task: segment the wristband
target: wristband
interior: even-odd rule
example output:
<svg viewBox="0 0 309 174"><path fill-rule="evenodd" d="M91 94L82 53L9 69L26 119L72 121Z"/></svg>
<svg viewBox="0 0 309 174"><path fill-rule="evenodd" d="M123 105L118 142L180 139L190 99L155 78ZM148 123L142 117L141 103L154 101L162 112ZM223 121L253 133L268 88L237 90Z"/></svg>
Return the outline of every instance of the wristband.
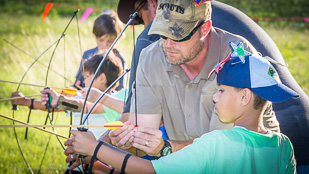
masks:
<svg viewBox="0 0 309 174"><path fill-rule="evenodd" d="M127 163L127 161L131 155L131 154L128 153L125 157L122 164L121 170L121 174L125 174L125 170Z"/></svg>
<svg viewBox="0 0 309 174"><path fill-rule="evenodd" d="M109 174L113 174L115 170L116 169L112 168Z"/></svg>
<svg viewBox="0 0 309 174"><path fill-rule="evenodd" d="M32 98L31 101L31 103L29 107L30 109L34 109L34 100L36 99Z"/></svg>
<svg viewBox="0 0 309 174"><path fill-rule="evenodd" d="M90 166L88 170L88 173L90 174L92 170L94 163L94 159L95 161L98 152L100 148L103 144L104 142L103 141L99 141L99 142L94 151L93 155L91 159Z"/></svg>

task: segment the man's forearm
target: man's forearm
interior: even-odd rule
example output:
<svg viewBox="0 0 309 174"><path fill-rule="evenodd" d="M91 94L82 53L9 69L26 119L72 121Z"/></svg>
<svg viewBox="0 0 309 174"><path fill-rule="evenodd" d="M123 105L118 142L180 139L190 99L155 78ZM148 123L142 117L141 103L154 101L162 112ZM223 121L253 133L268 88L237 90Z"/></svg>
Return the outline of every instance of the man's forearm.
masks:
<svg viewBox="0 0 309 174"><path fill-rule="evenodd" d="M171 144L172 150L173 153L180 150L188 145L192 144L193 142L193 140L183 141L168 140L169 143Z"/></svg>

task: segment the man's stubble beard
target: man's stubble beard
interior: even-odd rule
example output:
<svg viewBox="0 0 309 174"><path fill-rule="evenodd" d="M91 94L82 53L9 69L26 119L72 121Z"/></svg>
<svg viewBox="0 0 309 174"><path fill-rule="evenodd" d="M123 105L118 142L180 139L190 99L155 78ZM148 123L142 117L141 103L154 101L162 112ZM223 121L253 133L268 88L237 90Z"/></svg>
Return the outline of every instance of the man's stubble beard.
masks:
<svg viewBox="0 0 309 174"><path fill-rule="evenodd" d="M167 58L168 61L173 65L189 64L190 63L196 59L196 58L203 48L205 44L204 41L199 40L199 41L197 45L199 46L192 46L191 49L187 49L190 50L189 54L186 56L184 56L182 52L178 50L176 50L172 48L167 48L163 46L164 53ZM178 60L171 62L167 54L167 50L179 53L181 53L181 58Z"/></svg>

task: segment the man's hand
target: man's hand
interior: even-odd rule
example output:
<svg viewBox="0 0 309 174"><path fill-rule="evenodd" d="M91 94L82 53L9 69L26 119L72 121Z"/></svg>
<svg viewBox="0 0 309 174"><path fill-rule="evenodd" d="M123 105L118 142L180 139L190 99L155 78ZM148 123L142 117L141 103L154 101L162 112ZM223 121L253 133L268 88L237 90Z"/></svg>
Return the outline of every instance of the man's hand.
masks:
<svg viewBox="0 0 309 174"><path fill-rule="evenodd" d="M134 130L134 125L133 125L129 122L125 122L123 126L123 127L110 131L108 135L110 139L112 144L119 148L123 149L124 150L128 149L133 146L132 145L132 144L134 137L133 138L134 133L133 128Z"/></svg>
<svg viewBox="0 0 309 174"><path fill-rule="evenodd" d="M160 152L164 145L164 141L162 137L162 132L158 129L153 128L149 127L138 127L134 129L134 139L132 145L134 147L143 151L149 155L152 156L157 156L161 153Z"/></svg>
<svg viewBox="0 0 309 174"><path fill-rule="evenodd" d="M57 92L51 89L44 89L42 90L41 91L41 97L42 105L46 105L46 103L49 99L48 94L50 94L52 99L51 103L52 107L55 107L57 103L60 96Z"/></svg>

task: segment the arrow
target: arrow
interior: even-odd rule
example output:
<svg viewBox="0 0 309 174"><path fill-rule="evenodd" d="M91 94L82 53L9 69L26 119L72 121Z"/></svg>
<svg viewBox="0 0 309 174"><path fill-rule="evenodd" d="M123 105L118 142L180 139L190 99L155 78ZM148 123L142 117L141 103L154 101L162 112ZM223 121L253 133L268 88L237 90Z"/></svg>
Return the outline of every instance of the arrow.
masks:
<svg viewBox="0 0 309 174"><path fill-rule="evenodd" d="M22 83L11 81L4 80L0 80L0 82L8 83L17 84L30 86L39 87L45 88L46 86L34 84L26 83ZM61 88L54 87L50 87L50 88L62 90Z"/></svg>
<svg viewBox="0 0 309 174"><path fill-rule="evenodd" d="M39 125L27 124L25 125L0 125L0 127L57 127L61 128L74 127L104 127L104 125Z"/></svg>
<svg viewBox="0 0 309 174"><path fill-rule="evenodd" d="M121 127L123 127L123 122L119 121L114 121L116 122L112 122L106 123L104 124L104 128L109 129L117 129ZM135 125L135 127L138 127L138 125Z"/></svg>
<svg viewBox="0 0 309 174"><path fill-rule="evenodd" d="M10 98L0 99L0 103L2 101L7 101L19 99L24 99L22 98L29 97L39 96L42 94L31 94L33 95L29 95L21 97L14 97Z"/></svg>
<svg viewBox="0 0 309 174"><path fill-rule="evenodd" d="M59 134L55 133L51 131L50 131L37 127L34 126L33 128L40 130L47 133L55 135L61 137L65 139L69 139L69 138ZM27 125L30 127L31 127L31 125L27 123L13 118L0 114L1 117L17 122L22 124ZM13 125L16 126L18 125ZM13 127L12 125L11 127ZM46 126L47 128L47 125Z"/></svg>

